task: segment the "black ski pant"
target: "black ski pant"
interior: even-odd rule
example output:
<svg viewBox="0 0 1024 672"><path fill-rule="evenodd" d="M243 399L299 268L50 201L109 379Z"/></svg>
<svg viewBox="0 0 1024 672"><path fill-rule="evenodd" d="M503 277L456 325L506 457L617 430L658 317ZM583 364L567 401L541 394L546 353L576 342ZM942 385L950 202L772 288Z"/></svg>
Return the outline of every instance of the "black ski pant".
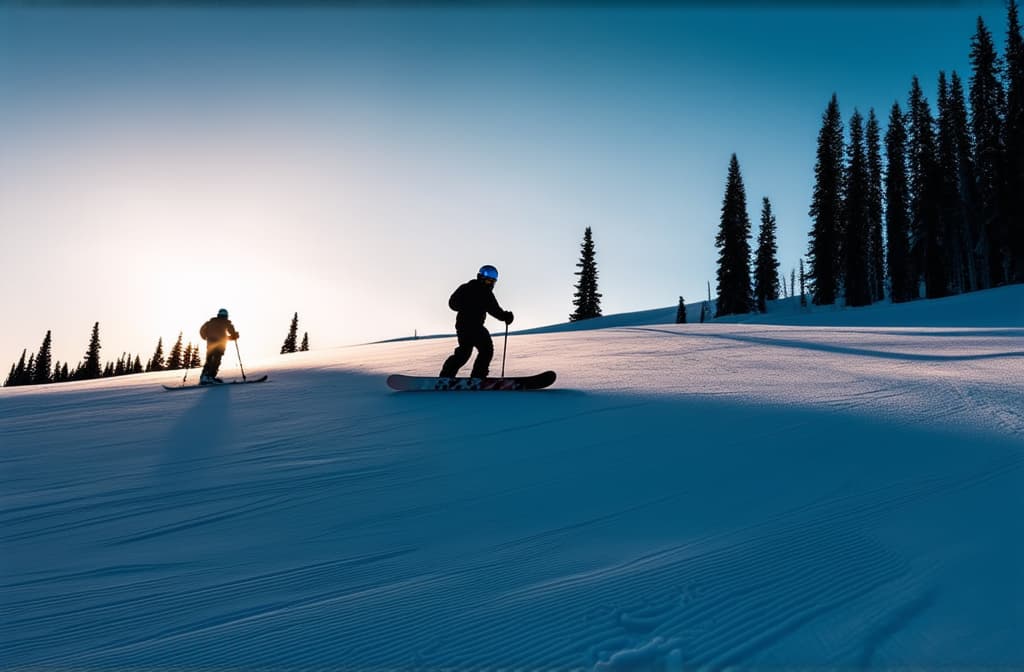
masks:
<svg viewBox="0 0 1024 672"><path fill-rule="evenodd" d="M211 377L216 377L220 367L222 358L225 352L225 346L217 344L208 344L206 359L202 374Z"/></svg>
<svg viewBox="0 0 1024 672"><path fill-rule="evenodd" d="M479 327L457 331L458 345L451 356L445 361L439 377L456 377L459 369L467 363L471 356L474 348L478 349L478 354L471 371L471 377L478 378L487 378L490 363L493 357L494 350L490 332L481 324Z"/></svg>

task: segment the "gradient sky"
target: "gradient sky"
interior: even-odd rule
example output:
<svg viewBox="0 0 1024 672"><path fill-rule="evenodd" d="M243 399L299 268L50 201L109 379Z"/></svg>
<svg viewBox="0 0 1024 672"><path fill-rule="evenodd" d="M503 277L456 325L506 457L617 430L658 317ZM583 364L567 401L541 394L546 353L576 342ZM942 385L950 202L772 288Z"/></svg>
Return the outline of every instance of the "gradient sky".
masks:
<svg viewBox="0 0 1024 672"><path fill-rule="evenodd" d="M158 337L198 340L197 327L221 306L231 310L246 358L277 354L295 311L316 348L453 330L454 315L445 305L450 292L486 262L500 268L497 296L522 328L564 321L570 312L583 229L593 227L605 314L699 301L714 284L717 254L714 244L730 154L739 156L756 241L762 196L768 196L778 217L779 259L787 275L806 251L816 136L828 99L837 92L844 117L874 108L884 128L893 101L905 105L912 75L919 75L932 105L938 72L956 70L968 82L970 40L980 14L1003 51L1006 18L1002 1L831 8L810 4L707 6L527 8L285 8L200 6L51 8L0 7L0 223L3 253L0 364L6 368L53 329L55 359L77 363L84 354L93 322L100 321L104 362L128 351L150 357Z"/></svg>

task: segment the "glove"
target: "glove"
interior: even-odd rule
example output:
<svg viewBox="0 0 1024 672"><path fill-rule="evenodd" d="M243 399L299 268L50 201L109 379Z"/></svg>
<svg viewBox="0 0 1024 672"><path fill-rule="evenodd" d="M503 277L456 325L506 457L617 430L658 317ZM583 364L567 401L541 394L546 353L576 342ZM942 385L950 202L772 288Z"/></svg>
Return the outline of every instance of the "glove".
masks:
<svg viewBox="0 0 1024 672"><path fill-rule="evenodd" d="M236 340L240 337L240 333L238 333L236 332L233 337L232 340Z"/></svg>
<svg viewBox="0 0 1024 672"><path fill-rule="evenodd" d="M511 324L513 322L514 316L512 312L510 311L506 311L505 316L504 322L507 324Z"/></svg>

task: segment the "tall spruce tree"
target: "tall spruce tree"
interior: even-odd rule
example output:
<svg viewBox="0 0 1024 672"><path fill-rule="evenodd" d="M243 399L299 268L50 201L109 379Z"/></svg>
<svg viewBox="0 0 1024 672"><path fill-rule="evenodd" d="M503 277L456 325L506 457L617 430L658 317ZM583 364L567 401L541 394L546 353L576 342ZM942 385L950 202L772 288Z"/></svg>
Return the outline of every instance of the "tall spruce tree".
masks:
<svg viewBox="0 0 1024 672"><path fill-rule="evenodd" d="M758 238L758 246L755 258L754 277L754 295L758 311L765 313L767 301L773 301L779 299L779 263L777 257L777 243L776 239L777 223L768 197L763 197L760 228Z"/></svg>
<svg viewBox="0 0 1024 672"><path fill-rule="evenodd" d="M1024 42L1016 0L1008 0L1007 36L1005 56L1006 104L1004 127L1004 143L1007 162L1006 169L1006 220L1009 224L1009 243L1012 257L1013 277L1014 282L1024 282Z"/></svg>
<svg viewBox="0 0 1024 672"><path fill-rule="evenodd" d="M26 361L27 349L23 349L23 352L18 362L12 369L5 386L17 386L23 384L26 367Z"/></svg>
<svg viewBox="0 0 1024 672"><path fill-rule="evenodd" d="M680 296L678 305L677 310L675 322L678 324L682 324L687 322L686 309L686 305L683 296Z"/></svg>
<svg viewBox="0 0 1024 672"><path fill-rule="evenodd" d="M733 153L730 160L719 230L714 243L719 250L717 277L718 299L715 317L750 313L752 302L750 255L751 224L748 213L744 186L737 157Z"/></svg>
<svg viewBox="0 0 1024 672"><path fill-rule="evenodd" d="M922 91L919 80L915 75L912 81L909 104L910 126L908 133L911 218L911 255L916 269L915 278L924 278L926 298L937 298L949 295L948 269L946 262L948 257L945 247L941 201L942 180L934 128L935 124L929 104Z"/></svg>
<svg viewBox="0 0 1024 672"><path fill-rule="evenodd" d="M834 94L824 114L818 140L813 196L809 213L812 220L808 256L810 268L807 274L811 287L813 304L821 305L835 303L841 281L842 199L841 195L843 176L843 129L837 96Z"/></svg>
<svg viewBox="0 0 1024 672"><path fill-rule="evenodd" d="M580 260L576 265L580 270L573 274L579 276L579 280L575 287L573 302L575 309L569 317L570 322L594 318L602 315L600 303L602 296L598 291L598 273L595 256L595 247L591 227L585 227L583 240L581 244Z"/></svg>
<svg viewBox="0 0 1024 672"><path fill-rule="evenodd" d="M35 370L33 383L41 384L50 382L52 365L51 363L52 357L51 331L48 329L35 360Z"/></svg>
<svg viewBox="0 0 1024 672"><path fill-rule="evenodd" d="M304 332L303 338L299 349L301 352L305 352L309 351L309 343L308 332Z"/></svg>
<svg viewBox="0 0 1024 672"><path fill-rule="evenodd" d="M160 337L154 353L149 361L146 371L161 371L165 369L165 361L162 341L162 337Z"/></svg>
<svg viewBox="0 0 1024 672"><path fill-rule="evenodd" d="M168 370L178 370L184 367L183 352L183 333L179 331L179 335L166 358L165 367Z"/></svg>
<svg viewBox="0 0 1024 672"><path fill-rule="evenodd" d="M963 277L962 284L965 291L972 291L986 285L984 278L989 277L985 250L977 242L983 238L981 231L982 223L978 211L977 181L973 161L973 150L965 96L962 82L955 70L951 76L947 105L950 129L953 137L958 210L953 214L952 226L960 239L959 246L962 252Z"/></svg>
<svg viewBox="0 0 1024 672"><path fill-rule="evenodd" d="M969 251L964 249L965 238L961 227L967 223L962 216L963 206L959 185L959 174L953 93L944 71L940 71L938 82L938 133L937 152L941 185L940 206L941 210L942 232L950 293L957 294L963 292L969 285L966 257Z"/></svg>
<svg viewBox="0 0 1024 672"><path fill-rule="evenodd" d="M1006 281L1009 262L1005 225L1001 202L1004 192L1002 184L1004 172L1004 151L1002 133L1002 115L1005 103L1004 90L999 79L1000 65L990 33L979 15L977 22L977 30L972 39L970 58L972 69L969 94L975 154L974 159L978 188L979 210L982 223L980 244L985 251L988 274L983 289Z"/></svg>
<svg viewBox="0 0 1024 672"><path fill-rule="evenodd" d="M140 356L137 354L134 361L132 369L132 373L143 373L144 369L140 359Z"/></svg>
<svg viewBox="0 0 1024 672"><path fill-rule="evenodd" d="M102 373L100 357L100 349L99 324L97 321L93 327L88 348L85 354L80 376L81 379L92 379L99 378Z"/></svg>
<svg viewBox="0 0 1024 672"><path fill-rule="evenodd" d="M843 251L846 305L857 307L871 304L872 286L870 268L869 174L864 139L863 118L856 108L850 120L850 139L847 149L847 165L844 182L844 237L841 247Z"/></svg>
<svg viewBox="0 0 1024 672"><path fill-rule="evenodd" d="M284 354L295 353L297 350L297 340L298 318L297 311L292 318L290 328L281 349L280 354Z"/></svg>
<svg viewBox="0 0 1024 672"><path fill-rule="evenodd" d="M882 176L883 172L881 143L879 123L873 108L869 112L866 130L866 145L869 183L868 188L868 213L869 233L870 275L872 290L872 301L881 301L885 296L885 250L883 236L883 204L884 196Z"/></svg>
<svg viewBox="0 0 1024 672"><path fill-rule="evenodd" d="M904 302L917 298L918 294L910 256L910 202L907 166L907 135L904 116L898 103L894 103L891 109L888 127L885 137L887 164L885 177L886 207L885 213L887 260L890 282L890 296L894 303Z"/></svg>

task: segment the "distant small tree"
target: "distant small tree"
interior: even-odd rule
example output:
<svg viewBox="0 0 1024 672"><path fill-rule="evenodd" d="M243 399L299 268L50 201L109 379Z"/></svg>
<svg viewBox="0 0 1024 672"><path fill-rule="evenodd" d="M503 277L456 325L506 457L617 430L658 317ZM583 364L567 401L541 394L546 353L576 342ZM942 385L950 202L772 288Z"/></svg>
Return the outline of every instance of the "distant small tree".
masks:
<svg viewBox="0 0 1024 672"><path fill-rule="evenodd" d="M33 383L41 384L50 382L51 374L51 331L48 330L45 336L35 360L35 367Z"/></svg>
<svg viewBox="0 0 1024 672"><path fill-rule="evenodd" d="M574 274L579 276L579 282L575 286L576 291L574 295L573 304L576 308L569 318L571 322L598 317L602 315L600 304L602 296L598 291L598 273L595 258L595 249L591 227L587 226L585 230L581 250L580 260L576 265L580 270Z"/></svg>
<svg viewBox="0 0 1024 672"><path fill-rule="evenodd" d="M800 283L800 303L801 307L807 307L806 290L806 277L803 260L802 258L799 263L800 269L800 273L799 277Z"/></svg>
<svg viewBox="0 0 1024 672"><path fill-rule="evenodd" d="M295 353L297 350L297 340L298 318L297 311L293 317L288 334L287 335L282 346L280 354L284 354Z"/></svg>
<svg viewBox="0 0 1024 672"><path fill-rule="evenodd" d="M309 343L308 332L304 332L304 335L300 347L300 351L305 352L309 351Z"/></svg>
<svg viewBox="0 0 1024 672"><path fill-rule="evenodd" d="M162 371L165 367L165 362L162 341L162 336L158 340L158 344L146 368L146 372L155 371Z"/></svg>
<svg viewBox="0 0 1024 672"><path fill-rule="evenodd" d="M125 374L125 359L126 355L123 353L122 357L119 359L114 367L113 374L115 376L120 376Z"/></svg>
<svg viewBox="0 0 1024 672"><path fill-rule="evenodd" d="M95 322L92 333L81 372L81 379L91 379L100 378L102 371L100 357L100 350L99 323Z"/></svg>
<svg viewBox="0 0 1024 672"><path fill-rule="evenodd" d="M35 368L35 353L30 354L29 360L22 375L22 378L20 382L21 385L29 385L34 382Z"/></svg>
<svg viewBox="0 0 1024 672"><path fill-rule="evenodd" d="M61 382L65 382L70 380L70 373L68 368L68 364L66 362L62 365L61 372Z"/></svg>
<svg viewBox="0 0 1024 672"><path fill-rule="evenodd" d="M137 354L135 358L132 370L133 373L142 373L145 371L140 359L140 356Z"/></svg>
<svg viewBox="0 0 1024 672"><path fill-rule="evenodd" d="M15 386L23 384L24 376L26 368L26 361L27 349L23 349L23 352L19 361L14 365L6 383L5 386Z"/></svg>
<svg viewBox="0 0 1024 672"><path fill-rule="evenodd" d="M184 367L183 338L183 333L179 331L179 335L175 343L172 347L166 359L165 369L169 370L178 370Z"/></svg>
<svg viewBox="0 0 1024 672"><path fill-rule="evenodd" d="M676 324L683 324L687 322L686 309L685 301L683 296L680 296L677 310L676 319Z"/></svg>
<svg viewBox="0 0 1024 672"><path fill-rule="evenodd" d="M106 366L105 366L103 370L102 377L113 377L115 373L115 367L113 362L108 362Z"/></svg>
<svg viewBox="0 0 1024 672"><path fill-rule="evenodd" d="M754 292L758 311L765 313L767 301L773 301L779 299L778 268L776 234L776 219L772 211L769 197L763 197L761 219L761 225L758 238L758 246L755 259L754 280Z"/></svg>

